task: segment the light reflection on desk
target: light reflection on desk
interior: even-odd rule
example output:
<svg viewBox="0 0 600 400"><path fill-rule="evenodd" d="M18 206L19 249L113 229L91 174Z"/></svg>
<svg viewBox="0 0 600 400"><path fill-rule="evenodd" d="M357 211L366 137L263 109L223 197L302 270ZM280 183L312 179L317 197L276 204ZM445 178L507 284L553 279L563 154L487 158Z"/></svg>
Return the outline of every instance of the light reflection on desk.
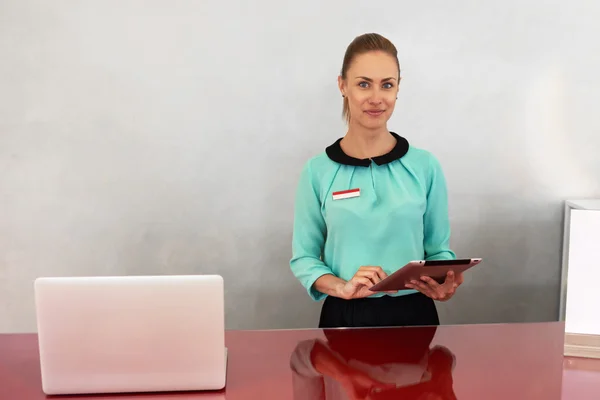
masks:
<svg viewBox="0 0 600 400"><path fill-rule="evenodd" d="M314 329L296 330L226 331L229 358L226 390L217 392L162 393L57 397L66 399L111 400L189 400L193 399L214 400L280 400L321 399L329 400L346 398L424 400L430 399L492 400L597 400L600 389L600 360L590 361L585 371L575 367L575 362L567 362L568 369L563 374L563 348L564 324L551 323L467 325L409 328L381 328L324 330ZM37 336L33 334L0 334L0 399L47 400L41 389Z"/></svg>
<svg viewBox="0 0 600 400"><path fill-rule="evenodd" d="M447 347L438 345L431 347L431 343L436 331L436 327L419 327L408 329L389 329L329 330L325 331L326 340L318 339L306 340L299 343L292 354L290 365L293 373L293 383L294 399L335 400L351 400L366 399L370 400L401 399L456 400L453 385L452 371L457 359Z"/></svg>

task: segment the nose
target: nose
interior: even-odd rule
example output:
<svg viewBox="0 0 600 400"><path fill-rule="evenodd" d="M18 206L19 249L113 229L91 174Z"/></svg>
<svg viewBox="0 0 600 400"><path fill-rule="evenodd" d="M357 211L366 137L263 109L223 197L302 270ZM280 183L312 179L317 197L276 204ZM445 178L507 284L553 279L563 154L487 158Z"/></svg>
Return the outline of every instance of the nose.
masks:
<svg viewBox="0 0 600 400"><path fill-rule="evenodd" d="M383 95L379 89L375 88L371 93L371 95L369 98L369 103L373 105L377 105L382 103L382 97Z"/></svg>

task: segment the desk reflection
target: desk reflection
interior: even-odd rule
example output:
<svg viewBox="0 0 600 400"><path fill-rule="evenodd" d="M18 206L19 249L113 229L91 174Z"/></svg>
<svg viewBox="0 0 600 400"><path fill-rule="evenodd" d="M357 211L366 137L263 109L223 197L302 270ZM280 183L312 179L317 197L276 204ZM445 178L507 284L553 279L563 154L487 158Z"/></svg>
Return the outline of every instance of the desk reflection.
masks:
<svg viewBox="0 0 600 400"><path fill-rule="evenodd" d="M226 331L226 343L230 353L226 389L218 392L164 393L82 396L67 396L68 400L82 399L189 400L193 399L262 400L391 399L484 400L598 400L600 376L597 371L568 369L563 377L563 362L575 362L563 358L564 323L548 323L463 325L415 328L374 328L330 330L294 330ZM0 334L0 399L36 400L49 399L42 392L37 338L35 334Z"/></svg>
<svg viewBox="0 0 600 400"><path fill-rule="evenodd" d="M382 399L455 400L452 375L456 360L454 354L444 346L431 346L432 340L436 332L436 327L415 327L408 329L373 328L348 330L344 329L324 330L325 338L300 341L292 353L290 364L293 376L293 389L294 399L335 400Z"/></svg>

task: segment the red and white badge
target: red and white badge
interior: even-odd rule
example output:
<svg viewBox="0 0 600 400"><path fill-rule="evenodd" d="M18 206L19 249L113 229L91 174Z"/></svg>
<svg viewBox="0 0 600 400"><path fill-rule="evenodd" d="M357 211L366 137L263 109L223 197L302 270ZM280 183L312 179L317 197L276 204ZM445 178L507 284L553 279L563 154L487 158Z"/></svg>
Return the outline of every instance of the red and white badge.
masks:
<svg viewBox="0 0 600 400"><path fill-rule="evenodd" d="M355 189L333 192L333 200L337 200L351 198L360 196L360 190L359 188L355 188Z"/></svg>

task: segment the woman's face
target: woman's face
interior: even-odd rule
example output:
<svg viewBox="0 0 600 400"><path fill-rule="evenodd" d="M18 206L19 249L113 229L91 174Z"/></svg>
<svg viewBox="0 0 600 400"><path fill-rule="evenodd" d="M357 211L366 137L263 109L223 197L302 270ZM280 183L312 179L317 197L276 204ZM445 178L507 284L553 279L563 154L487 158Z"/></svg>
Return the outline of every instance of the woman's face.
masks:
<svg viewBox="0 0 600 400"><path fill-rule="evenodd" d="M379 51L373 51L356 56L350 66L345 80L340 77L338 81L341 92L348 100L351 119L349 124L358 125L371 130L386 128L387 123L393 112L397 97L399 81L399 75L398 66L394 57Z"/></svg>

